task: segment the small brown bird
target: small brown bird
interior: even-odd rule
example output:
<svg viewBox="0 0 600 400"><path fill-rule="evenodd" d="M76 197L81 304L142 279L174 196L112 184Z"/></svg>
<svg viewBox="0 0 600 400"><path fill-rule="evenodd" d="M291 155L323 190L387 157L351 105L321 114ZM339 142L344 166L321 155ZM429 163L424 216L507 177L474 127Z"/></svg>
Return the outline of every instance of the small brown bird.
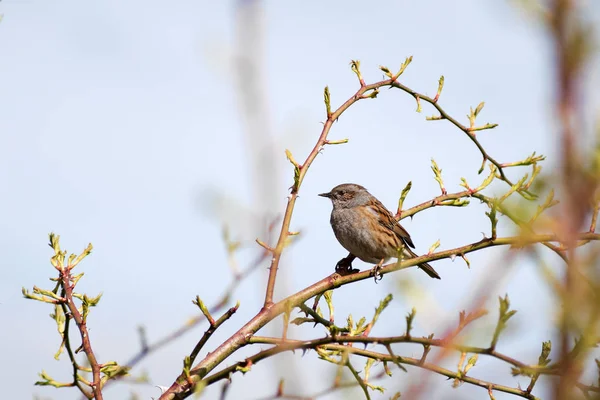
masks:
<svg viewBox="0 0 600 400"><path fill-rule="evenodd" d="M377 265L374 271L376 278L379 269L384 262L390 258L396 258L401 247L406 257L418 257L410 248L415 248L412 239L408 233L378 199L373 196L363 186L348 183L336 186L329 192L318 195L331 199L333 206L330 222L336 237L342 246L349 251L349 255L337 263L336 271L345 272L350 271L352 261L357 257L363 261ZM418 266L433 278L440 279L438 273L427 263L423 263Z"/></svg>

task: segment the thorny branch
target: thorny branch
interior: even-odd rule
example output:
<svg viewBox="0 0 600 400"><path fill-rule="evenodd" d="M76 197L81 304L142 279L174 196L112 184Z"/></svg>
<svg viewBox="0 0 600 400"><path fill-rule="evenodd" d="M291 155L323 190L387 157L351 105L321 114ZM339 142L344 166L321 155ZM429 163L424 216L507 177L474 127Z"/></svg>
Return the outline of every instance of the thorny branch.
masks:
<svg viewBox="0 0 600 400"><path fill-rule="evenodd" d="M185 398L190 395L190 385L195 385L222 361L239 348L248 344L255 333L269 322L289 309L295 307L311 298L328 290L334 289L354 282L372 278L372 270L368 270L344 276L335 273L303 290L275 304L268 309L268 313L260 312L231 337L210 354L190 371L190 379L178 378L176 385L162 395L160 399ZM554 235L531 235L481 240L462 247L430 254L405 260L400 263L387 264L381 268L380 273L385 274L415 266L424 262L429 262L471 252L498 245L511 245L517 247L522 247L536 243L560 240ZM600 234L592 233L584 233L579 235L579 240L600 240ZM214 380L214 375L206 378L202 385L211 384ZM251 364L272 354L264 353L259 360L247 359ZM221 378L227 377L228 373Z"/></svg>
<svg viewBox="0 0 600 400"><path fill-rule="evenodd" d="M67 252L61 250L58 236L51 233L49 237L50 241L49 245L53 249L55 254L51 259L52 264L59 274L56 287L51 291L44 290L34 287L33 295L23 288L23 294L25 298L55 304L55 314L52 315L57 323L62 339L61 350L55 355L57 359L64 345L66 349L73 367L73 382L69 383L56 382L43 371L40 375L42 379L35 384L58 387L75 386L79 388L83 395L90 399L102 400L102 389L104 378L100 375L104 372L106 379L110 378L112 363L100 364L97 360L91 345L87 323L89 308L94 306L100 301L100 296L93 298L73 292L74 288L83 274L73 276L72 271L92 250L91 244L78 256L73 254L66 258ZM81 346L87 358L90 368L84 368L78 364L75 355L80 349L73 351L69 330L71 318L75 321L81 338ZM92 383L86 380L78 373L89 370L92 372ZM81 311L75 302L75 297L82 302ZM59 297L57 294L59 289L61 293Z"/></svg>
<svg viewBox="0 0 600 400"><path fill-rule="evenodd" d="M475 131L494 128L496 124L487 124L481 127L475 127L475 119L483 106L482 102L469 116L470 127L463 125L447 114L438 102L443 82L441 78L438 93L435 98L429 98L396 81L411 60L407 59L400 71L394 75L383 66L382 69L390 79L367 85L361 75L358 62L352 61L352 69L359 78L360 87L356 93L336 110L331 110L329 89L325 88L326 120L321 133L314 147L302 165L296 161L290 151L286 149L286 155L294 169L294 179L276 246L272 247L263 242L259 242L264 249L272 253L272 259L263 307L252 319L195 366L179 376L169 389L164 392L160 399L186 398L194 387L199 384L203 387L215 381L215 374L207 376L218 365L240 348L250 343L254 334L265 325L276 317L303 303L308 299L324 292L371 276L371 270L341 277L336 273L277 303L273 303L273 294L281 255L291 234L290 229L292 215L301 185L309 167L324 146L344 143L348 140L329 141L327 137L332 126L342 113L359 100L376 97L380 88L387 86L398 88L412 95L416 100L420 111L422 100L434 106L441 116L429 119L447 119L465 133L476 144L483 157L481 172L487 160L493 164L490 181L497 177L512 187L499 203L515 191L530 201L537 197L528 190L532 180L539 171L535 164L540 158L532 158L527 162L534 165L534 173L528 182L525 178L515 184L508 179L503 170L507 167L526 164L526 162L500 164L485 151L475 136ZM458 248L442 251L384 266L381 271L384 274L419 264L448 257L463 256L470 252L493 246L508 245L515 247L522 247L535 243L544 243L548 246L554 246L549 242L560 242L560 238L552 234L537 235L530 231L525 235L497 239L495 231L495 205L498 201L489 200L488 204L493 205L490 217L492 224L492 237ZM444 203L444 201L455 201L463 195L475 196L479 193L465 185L467 190L453 196L446 193L440 179L442 190L442 197L431 203L418 206L412 211L408 211L405 216L435 205L458 205ZM245 359L242 365L236 365L233 370L225 369L223 377L236 370L247 371L250 366L260 359ZM600 240L598 233L579 233L579 240ZM481 382L470 378L463 381L490 388L495 386L488 382ZM503 390L522 395L521 390L501 387L495 390ZM446 371L429 364L427 368L446 375ZM397 361L397 357L390 355L385 356ZM525 398L534 398L530 393L526 393ZM265 357L271 354L266 350Z"/></svg>
<svg viewBox="0 0 600 400"><path fill-rule="evenodd" d="M71 275L71 269L68 265L60 273L62 292L65 299L64 305L68 308L70 314L64 313L67 319L72 317L75 321L79 330L81 337L83 350L86 355L92 371L93 380L90 385L95 399L100 400L103 398L101 389L101 379L100 372L101 366L98 362L92 349L86 320L79 311L77 306L73 300L74 279ZM64 335L68 335L67 330Z"/></svg>
<svg viewBox="0 0 600 400"><path fill-rule="evenodd" d="M316 341L290 341L276 346L270 349L264 350L248 358L243 361L244 365L247 363L255 364L262 360L283 352L306 349L318 348L325 351L344 352L348 352L352 354L381 361L403 364L426 369L452 379L457 379L461 381L479 386L487 389L491 387L493 391L498 391L512 394L529 399L537 399L532 394L520 389L496 384L468 376L425 362L421 359L401 356L397 356L336 344L326 344ZM207 377L204 382L208 385L223 379L230 379L231 375L238 370L240 365L236 364ZM589 391L600 391L600 389L593 387Z"/></svg>
<svg viewBox="0 0 600 400"><path fill-rule="evenodd" d="M483 127L466 127L448 114L438 102L441 87L435 99L414 91L396 80L413 58L411 57L403 66L400 72L396 76L389 73L390 79L377 82L369 85L365 84L359 69L360 64L357 60L351 63L353 71L357 74L361 86L356 93L336 110L332 112L330 106L330 96L329 89L325 87L325 100L327 112L327 118L317 142L303 164L299 164L293 157L290 152L286 151L287 157L294 167L294 180L286 208L279 238L276 247L272 249L273 257L271 264L264 305L268 307L272 302L277 271L282 253L289 234L291 219L299 190L308 169L323 147L328 144L332 145L346 143L346 139L339 141L328 141L327 137L334 122L351 106L359 100L374 98L378 95L380 87L394 87L412 95L418 102L420 98L433 106L440 112L441 118L434 119L447 119L466 134L479 149L483 157L481 172L487 160L493 163L496 167L501 179L511 186L515 185L505 175L502 164L497 161L488 154L475 136L475 130L492 129L498 124L487 124ZM520 194L535 198L527 189L518 189ZM473 124L477 114L483 106L483 102L472 115L471 121ZM387 68L381 67L387 73Z"/></svg>

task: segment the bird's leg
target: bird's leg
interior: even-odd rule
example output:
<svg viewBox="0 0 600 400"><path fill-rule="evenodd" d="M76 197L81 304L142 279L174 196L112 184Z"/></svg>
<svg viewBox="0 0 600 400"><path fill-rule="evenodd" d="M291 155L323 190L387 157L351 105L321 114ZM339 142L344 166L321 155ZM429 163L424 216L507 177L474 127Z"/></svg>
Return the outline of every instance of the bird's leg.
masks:
<svg viewBox="0 0 600 400"><path fill-rule="evenodd" d="M354 273L360 271L357 269L353 269L352 267L352 263L356 257L350 253L346 257L342 259L336 264L335 271L340 274L343 275Z"/></svg>
<svg viewBox="0 0 600 400"><path fill-rule="evenodd" d="M381 271L383 263L384 263L385 259L381 259L377 264L372 270L372 274L374 277L375 283L378 283L378 281L382 280L383 276L381 275Z"/></svg>

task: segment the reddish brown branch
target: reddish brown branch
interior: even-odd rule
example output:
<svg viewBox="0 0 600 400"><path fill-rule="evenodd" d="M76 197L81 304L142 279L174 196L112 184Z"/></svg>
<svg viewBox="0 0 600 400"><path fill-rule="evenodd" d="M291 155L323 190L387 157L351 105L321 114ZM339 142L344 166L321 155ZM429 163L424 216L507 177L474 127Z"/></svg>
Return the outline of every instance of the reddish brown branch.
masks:
<svg viewBox="0 0 600 400"><path fill-rule="evenodd" d="M128 368L132 368L149 355L157 351L163 347L176 340L205 321L205 317L201 314L194 317L183 325L151 344L147 344L144 337L141 339L142 345L140 351L129 359L124 365ZM253 262L240 273L234 275L233 279L229 285L225 290L217 302L208 310L211 314L220 312L226 306L235 290L243 280L259 267L269 254L263 251ZM124 378L120 376L105 382L104 388Z"/></svg>
<svg viewBox="0 0 600 400"><path fill-rule="evenodd" d="M255 364L262 360L283 352L301 349L310 349L318 347L324 350L330 350L342 352L348 352L352 354L378 360L409 365L429 370L452 379L455 379L487 389L513 394L528 399L537 399L534 395L518 388L514 388L489 382L468 376L461 375L456 372L429 363L423 362L419 359L388 354L365 350L338 344L318 344L320 340L313 341L290 341L274 347L270 349L264 350L250 357L243 361L244 364L248 362ZM237 371L240 365L236 364L207 377L204 381L208 385L223 379L229 379L231 375Z"/></svg>
<svg viewBox="0 0 600 400"><path fill-rule="evenodd" d="M303 164L297 164L298 173L291 191L287 204L277 245L274 249L265 296L264 309L273 305L273 296L278 267L285 244L289 235L291 219L300 187L307 172L312 163L321 150L327 144L327 136L334 122L340 117L343 112L356 102L366 97L362 96L367 92L377 89L383 86L389 86L393 82L390 80L386 80L369 85L365 85L363 81L359 90L349 99L336 110L328 115L320 135L315 145Z"/></svg>
<svg viewBox="0 0 600 400"><path fill-rule="evenodd" d="M205 332L202 337L193 350L190 355L190 361L192 364L200 351L208 340L217 329L237 311L239 304L235 305L237 306L232 307L216 321L214 320L210 321L210 326Z"/></svg>
<svg viewBox="0 0 600 400"><path fill-rule="evenodd" d="M571 355L570 349L575 323L574 314L579 305L576 299L580 291L581 282L578 278L578 264L574 247L577 240L577 232L584 223L597 183L592 181L583 170L579 148L582 129L580 122L582 119L580 103L581 94L578 85L582 70L588 58L587 48L590 44L591 38L573 0L554 0L551 4L549 24L553 39L556 70L555 80L556 86L555 116L558 115L560 149L562 154L561 167L563 189L565 197L560 218L560 228L564 236L563 241L569 249L569 261L566 268L562 296L562 314L560 322L560 361L563 371L563 377L557 383L555 392L557 399L569 399L573 388L583 370L581 361Z"/></svg>
<svg viewBox="0 0 600 400"><path fill-rule="evenodd" d="M505 176L502 163L497 161L487 153L472 131L472 129L465 126L449 115L439 104L436 98L432 98L423 94L419 93L396 81L395 81L390 84L390 86L400 89L416 98L418 98L434 106L441 116L441 119L445 119L451 122L455 126L465 133L470 140L474 143L480 152L483 158L483 161L490 161L497 167L502 180L503 180L512 186L514 184Z"/></svg>
<svg viewBox="0 0 600 400"><path fill-rule="evenodd" d="M65 347L72 365L73 379L72 386L76 386L81 392L83 396L88 399L94 399L94 393L90 392L83 384L78 377L80 371L80 367L75 357L70 341L69 331L70 327L70 318L66 317L68 314L68 309L65 302L61 303L61 308L65 316L64 335L63 339ZM64 288L63 293L64 295Z"/></svg>
<svg viewBox="0 0 600 400"><path fill-rule="evenodd" d="M464 132L475 144L482 154L484 161L488 160L496 166L502 180L512 186L513 184L504 174L502 165L487 153L470 129L463 125L453 118L439 105L438 101L417 92L400 83L394 78L381 81L366 86L362 80L360 89L334 112L329 112L329 90L326 91L327 117L320 135L314 147L303 164L293 163L297 168L295 180L286 208L279 238L273 253L273 258L271 263L264 304L265 309L273 304L273 295L277 272L282 252L286 243L293 211L300 187L308 169L320 151L327 142L327 137L332 125L341 115L347 109L357 101L368 98L373 96L364 96L366 92L376 91L383 86L396 87L410 94L417 99L422 99L433 106L439 111L443 118L448 120Z"/></svg>
<svg viewBox="0 0 600 400"><path fill-rule="evenodd" d="M304 341L292 340L288 340L284 341L278 338L254 336L249 343L264 344L283 345L290 341L292 342L308 344L311 349L324 344L335 344L357 343L377 345L385 345L399 343L408 343L452 349L460 352L487 355L507 363L516 367L533 371L540 371L546 374L556 374L555 370L548 368L536 368L519 361L514 358L498 352L491 348L461 345L447 339L430 339L426 337L415 337L407 335L385 337L353 336L346 336L336 335L323 338Z"/></svg>
<svg viewBox="0 0 600 400"><path fill-rule="evenodd" d="M264 308L253 318L190 371L191 380L196 384L218 365L240 348L248 344L253 335L270 321L290 309L325 291L337 288L358 281L372 278L372 270L367 270L358 273L342 276L335 273L273 305L268 308ZM379 273L385 274L415 266L424 262L429 262L475 251L494 246L507 245L522 247L536 243L556 241L560 239L553 235L530 235L522 237L522 236L491 239L486 239L457 248L425 255L405 260L400 263L394 263L383 266ZM160 400L180 398L184 398L190 395L190 383L180 376L162 396ZM579 240L600 240L600 234L588 233L579 234Z"/></svg>
<svg viewBox="0 0 600 400"><path fill-rule="evenodd" d="M73 288L71 271L68 265L61 270L60 275L62 286L64 290L64 297L66 301L66 305L70 312L70 316L66 314L66 318L72 317L75 321L81 336L82 344L83 349L86 355L92 371L92 375L93 381L89 384L96 400L103 400L101 381L101 366L98 362L92 349L91 343L89 338L89 334L86 321L83 317L73 299ZM65 335L69 334L65 330Z"/></svg>

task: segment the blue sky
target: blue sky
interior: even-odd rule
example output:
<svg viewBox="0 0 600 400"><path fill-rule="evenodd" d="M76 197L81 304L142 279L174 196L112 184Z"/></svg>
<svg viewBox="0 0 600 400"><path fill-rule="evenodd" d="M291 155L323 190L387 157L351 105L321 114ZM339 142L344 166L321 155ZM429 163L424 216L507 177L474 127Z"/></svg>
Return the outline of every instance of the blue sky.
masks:
<svg viewBox="0 0 600 400"><path fill-rule="evenodd" d="M0 3L0 54L0 181L5 192L0 198L2 273L0 284L0 316L4 322L0 379L7 398L78 398L73 390L32 387L39 371L46 370L57 380L69 380L69 365L65 355L60 363L51 358L60 342L46 305L22 299L20 287L49 286L53 274L46 234L53 231L61 235L63 247L77 253L91 241L96 249L79 268L86 273L78 288L90 294L105 293L89 320L92 342L101 360L125 361L138 350L137 325L146 325L151 342L172 330L197 313L190 301L198 294L209 304L216 300L231 277L222 237L223 223L244 245L237 262L246 266L258 250L253 238L263 235L261 215L281 216L293 174L283 152L287 147L300 162L315 144L324 118L323 87L329 85L334 108L356 92L358 82L348 66L351 59L359 59L366 82L381 80L380 64L396 70L408 55L414 58L400 81L418 91L434 96L440 74L446 81L440 104L463 122L470 106L486 101L479 121L499 123L499 128L478 134L481 141L495 158L504 162L519 160L535 151L547 155L546 173L557 163L552 112L552 52L544 30L519 7L505 1L385 1L374 5L345 1L263 2L249 28L244 23L248 10L231 1L108 1L92 3L71 1L7 0ZM417 114L414 99L401 92L384 90L376 100L361 101L344 114L329 134L331 139L350 138L347 145L327 147L308 171L291 226L302 233L284 257L276 297L281 298L326 276L345 253L329 228L330 202L315 196L344 181L363 184L392 210L404 185L411 180L414 186L405 204L410 207L439 194L430 169L431 157L440 164L449 191L459 190L460 176L475 184L481 156L465 135L444 121L426 122L430 107ZM405 313L417 305L416 334L441 333L470 302L473 291L497 268L507 268L501 248L472 255L470 271L461 260L434 263L443 280L434 282L414 269L386 277L382 283L363 282L334 292L340 322L349 314L370 316L378 301L391 291L397 295L376 333L382 335L402 332ZM486 343L496 318L496 297L508 293L518 312L500 347L530 363L536 361L542 341L552 337L553 303L532 262L520 255L507 277L489 289L491 316L479 326L472 340ZM329 384L336 371L310 356L290 355L257 365L249 375L235 377L230 398L258 398L274 392L279 376L287 377L289 389L308 395ZM478 240L490 228L482 206L475 204L466 209L431 209L404 223L421 254L439 238L443 249ZM155 385L169 385L203 329L198 329L148 358L135 372L147 371ZM208 344L207 351L224 339L258 310L263 299L266 264L241 285L232 298L241 300L241 309ZM482 358L472 374L514 386L528 381L510 377L508 366ZM485 396L484 390L464 386L454 391L443 377L433 376L431 393L442 398ZM419 370L383 382L387 397L426 376ZM131 389L145 398L159 396L156 387L116 386L106 393L108 398L126 398ZM398 347L399 354L419 356L420 348ZM323 335L321 330L301 329L297 337ZM588 87L598 87L598 73L588 73ZM502 235L514 232L508 223L500 225ZM282 323L277 322L264 334L278 332ZM599 17L598 6L593 5L590 19ZM247 103L256 114L243 114ZM250 54L256 63L242 61Z"/></svg>

